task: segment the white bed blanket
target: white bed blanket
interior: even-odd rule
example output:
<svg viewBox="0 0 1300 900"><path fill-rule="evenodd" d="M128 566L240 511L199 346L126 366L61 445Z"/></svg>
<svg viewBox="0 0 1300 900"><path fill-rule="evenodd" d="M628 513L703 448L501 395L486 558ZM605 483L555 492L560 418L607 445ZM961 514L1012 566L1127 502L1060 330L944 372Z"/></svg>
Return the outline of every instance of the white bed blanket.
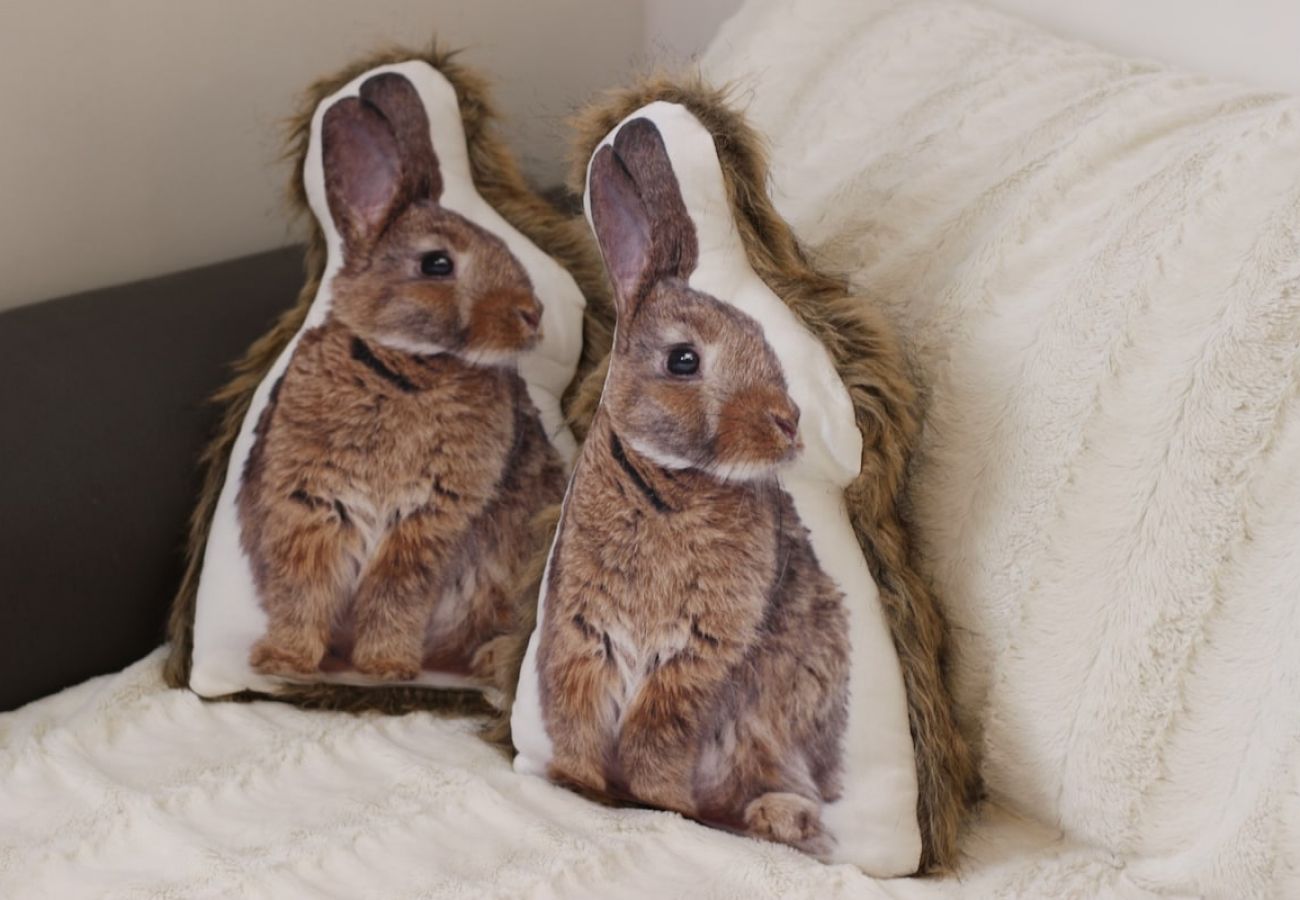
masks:
<svg viewBox="0 0 1300 900"><path fill-rule="evenodd" d="M713 77L740 80L739 97L771 138L777 203L818 258L877 296L907 337L928 409L912 499L928 566L956 628L957 692L995 798L966 844L966 866L954 879L879 882L662 813L602 808L512 770L464 721L310 713L271 703L210 705L161 685L158 656L0 718L0 897L336 896L341 897L1092 897L1160 893L1300 897L1300 122L1298 102L1117 59L973 7L928 1L894 9L879 0L773 0L749 6L725 28L704 62Z"/></svg>
<svg viewBox="0 0 1300 900"><path fill-rule="evenodd" d="M117 675L105 676L0 717L0 898L203 897L476 898L802 898L974 896L1017 895L1028 886L1091 884L1099 890L1127 889L1119 864L1107 855L1067 845L1054 833L993 811L970 843L972 859L962 881L872 881L848 866L826 867L790 849L718 832L669 813L603 808L532 777L514 774L504 756L474 736L475 722L415 714L394 718L306 712L277 703L208 704L188 692L168 690L161 681L162 650Z"/></svg>

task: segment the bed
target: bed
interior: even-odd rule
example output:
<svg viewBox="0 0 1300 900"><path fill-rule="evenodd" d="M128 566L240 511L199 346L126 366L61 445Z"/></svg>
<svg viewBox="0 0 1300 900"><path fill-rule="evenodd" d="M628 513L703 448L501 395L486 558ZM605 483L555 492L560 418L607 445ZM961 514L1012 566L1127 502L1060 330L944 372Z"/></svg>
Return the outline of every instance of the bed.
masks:
<svg viewBox="0 0 1300 900"><path fill-rule="evenodd" d="M902 333L925 398L926 424L909 501L928 569L954 627L954 685L963 721L981 755L989 796L968 832L960 871L942 878L881 881L655 811L605 808L512 770L508 758L477 737L475 719L324 714L273 703L209 703L163 686L161 647L133 664L0 716L0 895L66 897L270 896L407 897L783 897L1300 896L1300 240L1300 100L1102 52L980 7L938 0L907 3L773 0L748 4L727 23L700 62L707 77L730 82L755 124L770 136L774 199L814 257L875 297Z"/></svg>

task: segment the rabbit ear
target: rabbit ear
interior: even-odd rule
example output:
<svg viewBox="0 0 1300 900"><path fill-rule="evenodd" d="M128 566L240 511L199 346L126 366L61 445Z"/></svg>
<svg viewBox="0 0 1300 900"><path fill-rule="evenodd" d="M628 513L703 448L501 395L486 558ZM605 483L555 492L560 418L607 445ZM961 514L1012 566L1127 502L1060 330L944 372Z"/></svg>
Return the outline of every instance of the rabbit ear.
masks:
<svg viewBox="0 0 1300 900"><path fill-rule="evenodd" d="M376 108L354 96L337 102L326 111L322 124L322 150L326 197L331 215L347 246L363 245L378 235L396 210L403 192L402 165L396 138L389 124Z"/></svg>
<svg viewBox="0 0 1300 900"><path fill-rule="evenodd" d="M662 136L652 121L640 117L622 125L612 144L601 147L593 158L589 185L593 224L620 307L620 317L632 310L647 290L658 279L675 276L685 278L694 270L699 256L694 226L686 209Z"/></svg>
<svg viewBox="0 0 1300 900"><path fill-rule="evenodd" d="M431 141L430 124L424 104L418 92L409 79L395 72L387 72L371 77L362 83L359 92L362 99L377 108L388 122L397 140L406 178L405 187L411 199L440 199L443 187L439 164Z"/></svg>
<svg viewBox="0 0 1300 900"><path fill-rule="evenodd" d="M651 227L649 217L629 174L610 145L600 147L592 160L589 181L589 191L593 226L613 287L619 318L626 319L647 285L651 245Z"/></svg>

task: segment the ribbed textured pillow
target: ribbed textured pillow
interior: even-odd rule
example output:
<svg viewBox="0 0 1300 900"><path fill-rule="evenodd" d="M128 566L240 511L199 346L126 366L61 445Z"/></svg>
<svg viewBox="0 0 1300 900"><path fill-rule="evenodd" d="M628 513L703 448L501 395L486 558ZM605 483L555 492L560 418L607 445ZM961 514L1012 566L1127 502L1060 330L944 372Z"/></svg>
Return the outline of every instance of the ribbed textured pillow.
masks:
<svg viewBox="0 0 1300 900"><path fill-rule="evenodd" d="M1128 859L1128 875L1150 888L1237 895L1300 895L1300 401L1300 101L1121 59L971 6L942 2L905 4L784 1L751 4L726 26L703 63L708 78L736 81L749 118L770 137L775 202L822 267L850 273L855 287L874 294L905 337L925 397L925 425L911 483L911 503L928 570L955 630L956 692L994 798Z"/></svg>

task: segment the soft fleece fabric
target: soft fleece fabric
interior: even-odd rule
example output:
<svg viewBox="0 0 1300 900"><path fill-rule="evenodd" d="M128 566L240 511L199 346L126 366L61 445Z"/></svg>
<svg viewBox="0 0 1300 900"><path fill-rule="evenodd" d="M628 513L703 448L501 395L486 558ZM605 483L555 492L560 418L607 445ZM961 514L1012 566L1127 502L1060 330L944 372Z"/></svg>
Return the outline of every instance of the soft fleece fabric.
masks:
<svg viewBox="0 0 1300 900"><path fill-rule="evenodd" d="M515 774L505 756L475 735L476 722L415 714L399 717L309 711L278 703L206 703L190 692L167 689L161 678L162 650L120 673L96 679L0 718L0 895L6 898L335 897L341 900L411 898L552 898L562 900L682 897L757 900L952 896L968 889L971 896L1055 896L1051 885L1113 885L1120 869L1115 859L1059 841L1053 832L994 811L967 846L976 860L961 880L872 880L850 865L826 866L786 846L731 835L670 813L603 807L535 777Z"/></svg>
<svg viewBox="0 0 1300 900"><path fill-rule="evenodd" d="M607 809L520 775L458 722L309 713L274 704L210 705L161 685L158 657L0 718L0 894L62 897L312 893L345 896L1037 897L1202 894L1225 897L1300 896L1300 302L1300 102L1122 60L964 4L777 0L748 7L726 27L703 62L710 78L738 78L754 122L771 136L778 207L822 260L848 270L895 313L929 393L927 423L912 494L926 557L956 629L957 692L982 748L993 800L966 841L964 870L945 880L875 882L847 867L825 867L785 848L738 838L663 813Z"/></svg>
<svg viewBox="0 0 1300 900"><path fill-rule="evenodd" d="M1109 56L968 5L792 2L751 5L726 28L708 56L708 76L739 80L754 125L771 136L777 206L820 261L879 297L909 341L928 410L911 489L924 555L956 634L956 694L984 759L984 778L999 801L1125 858L1129 877L1148 886L1200 894L1300 896L1300 743L1300 101Z"/></svg>

